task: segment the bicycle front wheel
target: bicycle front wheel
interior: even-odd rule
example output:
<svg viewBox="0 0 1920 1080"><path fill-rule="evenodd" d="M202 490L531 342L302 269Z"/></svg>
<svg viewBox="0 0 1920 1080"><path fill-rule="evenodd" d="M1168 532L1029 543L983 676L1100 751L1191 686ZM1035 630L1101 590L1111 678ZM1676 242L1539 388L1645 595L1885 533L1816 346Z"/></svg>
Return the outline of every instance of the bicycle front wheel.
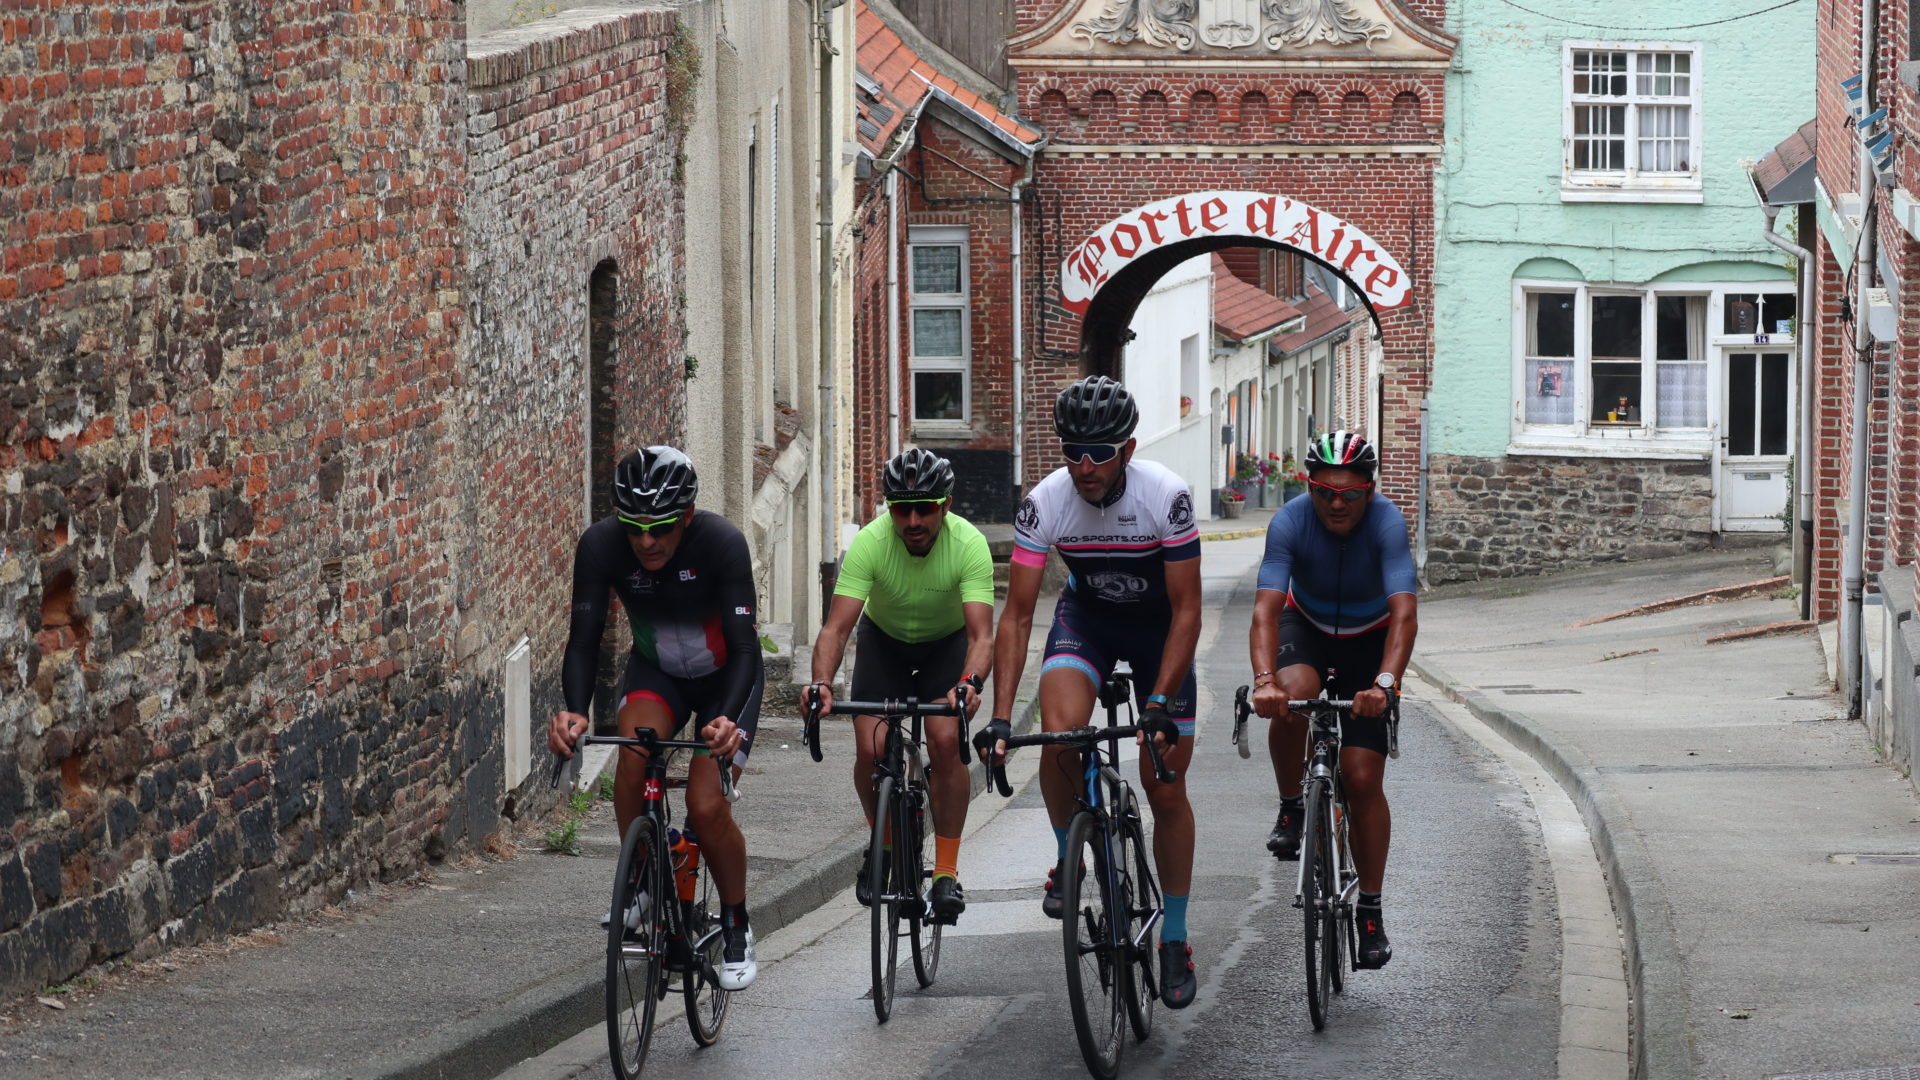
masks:
<svg viewBox="0 0 1920 1080"><path fill-rule="evenodd" d="M940 957L942 926L935 920L927 902L930 874L925 862L927 830L927 791L917 783L911 786L902 802L902 818L906 821L907 849L911 855L903 861L901 880L912 889L902 888L902 894L912 899L903 901L910 930L911 951L917 980L922 989L935 982Z"/></svg>
<svg viewBox="0 0 1920 1080"><path fill-rule="evenodd" d="M614 1074L621 1080L634 1080L639 1076L648 1051L663 974L665 936L661 920L663 898L668 896L657 823L642 816L629 825L617 864L609 923L605 988L608 1039Z"/></svg>
<svg viewBox="0 0 1920 1080"><path fill-rule="evenodd" d="M1310 786L1306 796L1300 854L1302 869L1302 892L1300 900L1304 918L1304 953L1309 1012L1315 1030L1324 1030L1332 993L1333 969L1337 962L1337 919L1332 900L1330 802L1324 784L1317 782Z"/></svg>
<svg viewBox="0 0 1920 1080"><path fill-rule="evenodd" d="M1118 854L1123 902L1120 906L1127 916L1124 929L1131 967L1127 999L1129 1020L1137 1042L1142 1042L1150 1035L1160 987L1154 972L1155 957L1153 927L1163 906L1161 891L1152 873L1138 803L1129 790L1118 836Z"/></svg>
<svg viewBox="0 0 1920 1080"><path fill-rule="evenodd" d="M871 937L872 997L876 1018L882 1023L889 1019L894 996L900 913L899 860L886 843L895 813L895 782L890 776L880 782L876 796L874 826L870 842L868 870L872 909Z"/></svg>
<svg viewBox="0 0 1920 1080"><path fill-rule="evenodd" d="M1070 827L1066 856L1058 872L1062 877L1063 929L1068 995L1082 1056L1091 1073L1100 1080L1111 1080L1116 1075L1124 1043L1122 1032L1130 979L1122 928L1127 914L1115 906L1106 850L1108 840L1104 824L1093 813L1077 813Z"/></svg>

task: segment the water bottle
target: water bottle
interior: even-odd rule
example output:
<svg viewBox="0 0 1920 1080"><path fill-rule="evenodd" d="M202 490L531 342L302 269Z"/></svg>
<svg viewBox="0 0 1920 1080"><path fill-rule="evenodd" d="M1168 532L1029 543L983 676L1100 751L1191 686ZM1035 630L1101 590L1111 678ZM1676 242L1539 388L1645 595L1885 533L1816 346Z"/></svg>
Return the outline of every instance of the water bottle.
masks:
<svg viewBox="0 0 1920 1080"><path fill-rule="evenodd" d="M670 829L668 834L670 857L679 897L683 901L692 901L695 895L699 862L698 838L691 828L684 831Z"/></svg>

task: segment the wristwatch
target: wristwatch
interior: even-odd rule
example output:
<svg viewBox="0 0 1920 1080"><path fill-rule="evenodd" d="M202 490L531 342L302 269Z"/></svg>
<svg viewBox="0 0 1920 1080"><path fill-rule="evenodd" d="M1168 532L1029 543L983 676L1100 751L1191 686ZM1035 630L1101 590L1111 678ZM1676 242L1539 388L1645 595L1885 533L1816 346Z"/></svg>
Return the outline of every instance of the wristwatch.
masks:
<svg viewBox="0 0 1920 1080"><path fill-rule="evenodd" d="M1395 690L1397 681L1394 675L1389 672L1380 672L1374 681L1375 686L1386 691L1391 692Z"/></svg>

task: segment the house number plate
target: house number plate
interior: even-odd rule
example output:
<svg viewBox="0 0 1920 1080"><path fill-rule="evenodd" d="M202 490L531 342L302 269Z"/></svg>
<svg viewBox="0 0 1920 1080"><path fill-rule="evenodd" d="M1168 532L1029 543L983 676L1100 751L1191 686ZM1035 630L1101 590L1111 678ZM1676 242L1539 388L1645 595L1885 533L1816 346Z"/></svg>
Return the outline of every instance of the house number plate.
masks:
<svg viewBox="0 0 1920 1080"><path fill-rule="evenodd" d="M1744 479L1758 481L1767 481L1773 479L1773 474L1769 472L1746 472L1742 474Z"/></svg>

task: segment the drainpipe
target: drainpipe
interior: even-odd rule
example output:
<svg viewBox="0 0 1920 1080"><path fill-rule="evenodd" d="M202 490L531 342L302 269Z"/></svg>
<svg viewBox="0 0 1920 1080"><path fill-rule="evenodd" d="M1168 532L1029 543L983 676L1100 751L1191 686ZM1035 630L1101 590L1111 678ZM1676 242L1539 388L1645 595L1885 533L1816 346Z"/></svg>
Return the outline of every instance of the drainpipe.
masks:
<svg viewBox="0 0 1920 1080"><path fill-rule="evenodd" d="M1859 150L1858 187L1862 201L1861 234L1855 268L1855 367L1851 406L1852 422L1849 523L1842 563L1844 598L1841 640L1843 649L1850 719L1863 719L1866 698L1862 681L1865 669L1864 612L1864 555L1866 526L1868 429L1873 340L1869 322L1870 291L1875 265L1875 171L1870 155L1863 145ZM1860 25L1863 101L1870 104L1874 99L1877 1L1864 0Z"/></svg>
<svg viewBox="0 0 1920 1080"><path fill-rule="evenodd" d="M1798 443L1794 475L1794 488L1797 504L1797 526L1794 539L1796 579L1801 587L1801 619L1811 619L1812 490L1809 482L1813 450L1812 413L1812 343L1814 336L1810 328L1812 254L1775 232L1778 207L1762 204L1767 221L1762 237L1769 243L1795 258L1798 274L1796 341L1798 376Z"/></svg>
<svg viewBox="0 0 1920 1080"><path fill-rule="evenodd" d="M846 0L820 0L815 7L815 30L818 48L818 114L819 136L818 173L818 303L819 341L815 449L821 457L821 477L816 494L821 531L818 568L821 591L820 613L823 625L831 604L837 569L838 541L837 481L840 463L839 447L834 420L835 380L833 268L834 132L834 58L837 54L831 38L829 13L842 6Z"/></svg>
<svg viewBox="0 0 1920 1080"><path fill-rule="evenodd" d="M1424 393L1419 404L1419 421L1417 509L1416 566L1420 583L1426 585L1426 570L1428 558L1429 460L1429 428L1430 416L1429 399Z"/></svg>
<svg viewBox="0 0 1920 1080"><path fill-rule="evenodd" d="M900 339L899 274L900 257L899 244L899 169L897 165L889 169L887 181L889 244L889 256L887 274L889 322L888 331L888 457L896 456L900 451L899 394Z"/></svg>
<svg viewBox="0 0 1920 1080"><path fill-rule="evenodd" d="M1029 157L1022 177L1013 184L1010 190L1012 236L1011 243L1012 289L1012 466L1015 501L1024 488L1024 415L1026 406L1024 393L1023 284L1023 189L1033 181L1038 149Z"/></svg>

